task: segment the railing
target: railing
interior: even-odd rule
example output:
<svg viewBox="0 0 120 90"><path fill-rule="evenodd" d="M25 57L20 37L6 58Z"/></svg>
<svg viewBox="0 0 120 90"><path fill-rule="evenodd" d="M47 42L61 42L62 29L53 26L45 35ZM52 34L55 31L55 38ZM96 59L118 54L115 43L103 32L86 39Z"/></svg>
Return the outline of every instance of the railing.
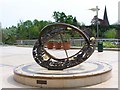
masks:
<svg viewBox="0 0 120 90"><path fill-rule="evenodd" d="M18 40L17 39L16 44L25 45L34 45L37 40L38 39L34 40Z"/></svg>
<svg viewBox="0 0 120 90"><path fill-rule="evenodd" d="M34 45L34 43L38 40L17 40L16 44L29 45ZM84 39L72 39L70 40L71 44L72 45L74 45L72 46L79 44L77 45L82 45L84 43ZM115 42L120 42L120 39L96 39L96 42L100 41L107 42L105 41L112 42L114 43Z"/></svg>

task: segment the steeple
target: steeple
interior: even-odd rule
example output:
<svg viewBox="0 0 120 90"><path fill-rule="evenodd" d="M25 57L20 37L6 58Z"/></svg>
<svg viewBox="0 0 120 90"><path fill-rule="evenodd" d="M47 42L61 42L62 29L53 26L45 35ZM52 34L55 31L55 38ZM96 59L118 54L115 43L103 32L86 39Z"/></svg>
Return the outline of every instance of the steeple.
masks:
<svg viewBox="0 0 120 90"><path fill-rule="evenodd" d="M107 13L107 10L105 5L104 15L103 18L105 26L108 26L109 24Z"/></svg>

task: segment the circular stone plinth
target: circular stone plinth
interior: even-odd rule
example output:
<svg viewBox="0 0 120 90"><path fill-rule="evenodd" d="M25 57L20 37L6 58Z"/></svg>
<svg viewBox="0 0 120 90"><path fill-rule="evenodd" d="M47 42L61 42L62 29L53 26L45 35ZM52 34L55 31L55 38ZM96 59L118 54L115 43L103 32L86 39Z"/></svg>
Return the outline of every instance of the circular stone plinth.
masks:
<svg viewBox="0 0 120 90"><path fill-rule="evenodd" d="M105 63L99 62L85 62L81 64L72 68L67 69L59 71L51 70L47 70L47 69L40 66L35 63L30 64L26 64L22 65L19 66L14 69L14 79L18 82L27 85L35 86L45 88L66 88L77 87L91 85L98 84L103 82L111 78L111 74L112 68L111 66Z"/></svg>

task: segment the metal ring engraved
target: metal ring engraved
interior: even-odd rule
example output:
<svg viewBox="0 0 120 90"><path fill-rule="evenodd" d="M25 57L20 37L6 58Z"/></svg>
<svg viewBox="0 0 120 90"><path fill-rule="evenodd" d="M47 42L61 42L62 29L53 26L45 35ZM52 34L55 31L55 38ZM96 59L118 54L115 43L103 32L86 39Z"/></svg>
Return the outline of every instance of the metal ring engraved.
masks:
<svg viewBox="0 0 120 90"><path fill-rule="evenodd" d="M89 38L88 37L83 31L76 27L75 26L63 23L54 23L56 24L51 24L44 27L41 32L38 39L35 44L33 48L33 56L36 62L41 66L46 68L50 70L61 70L75 66L79 64L80 64L85 61L91 56L94 51L95 46L94 44L94 40L92 37L91 39ZM62 35L61 34L65 32L64 31L68 28L70 28L75 31L81 36L85 39L85 45L75 54L69 57L68 56L65 58L58 58L52 55L48 52L46 51L44 45L45 47L46 42L51 39L55 37L55 36L59 34L60 35L61 35L61 39L62 39ZM48 58L46 60L44 57L46 54ZM72 59L72 60L69 59L73 58Z"/></svg>

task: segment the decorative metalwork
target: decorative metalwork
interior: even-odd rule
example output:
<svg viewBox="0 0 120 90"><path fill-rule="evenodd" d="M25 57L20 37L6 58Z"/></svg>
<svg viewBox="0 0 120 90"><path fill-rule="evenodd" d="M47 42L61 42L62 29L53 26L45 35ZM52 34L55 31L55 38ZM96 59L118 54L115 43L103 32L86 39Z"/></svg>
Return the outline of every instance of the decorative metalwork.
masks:
<svg viewBox="0 0 120 90"><path fill-rule="evenodd" d="M44 27L41 32L38 39L33 48L33 56L36 62L41 66L46 68L50 70L61 70L75 66L82 63L83 62L89 58L94 51L94 38L89 38L83 31L76 27L75 26L63 23L54 23L56 24L51 24ZM51 39L52 39L56 36L59 35L62 42L63 42L63 35L65 32L65 30L75 31L76 32L85 39L85 43L83 47L75 54L71 56L68 56L68 54L67 50L64 49L66 54L66 58L58 58L54 56L49 53L48 52L45 48L46 48L45 46L47 42ZM64 45L63 46L64 48Z"/></svg>

